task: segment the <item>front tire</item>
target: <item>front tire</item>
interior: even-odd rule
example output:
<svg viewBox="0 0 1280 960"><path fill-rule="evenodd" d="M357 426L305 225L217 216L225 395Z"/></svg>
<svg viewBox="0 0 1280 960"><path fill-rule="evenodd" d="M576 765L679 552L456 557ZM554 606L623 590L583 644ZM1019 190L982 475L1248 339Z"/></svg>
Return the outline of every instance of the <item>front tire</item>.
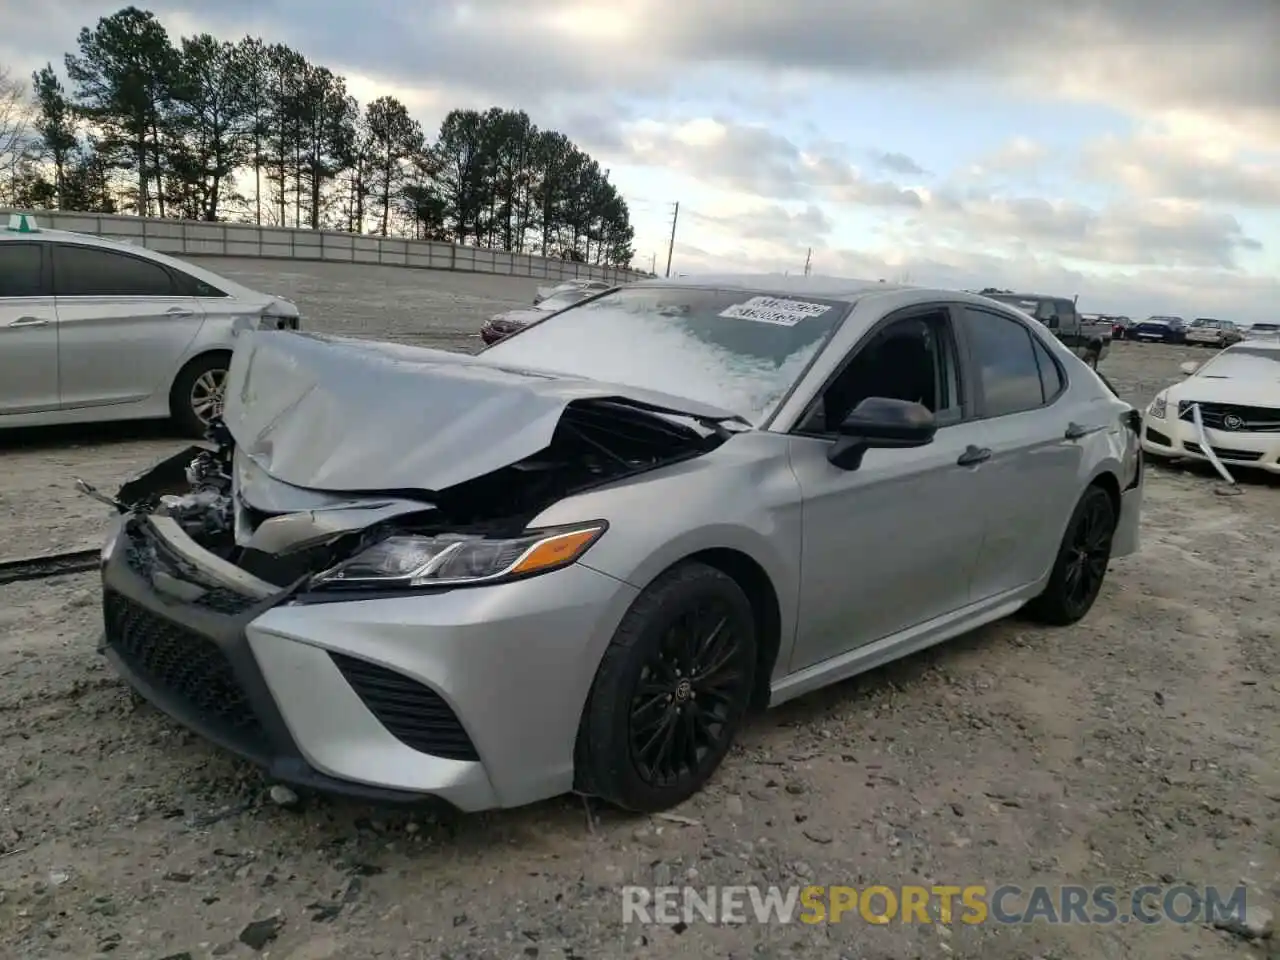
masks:
<svg viewBox="0 0 1280 960"><path fill-rule="evenodd" d="M1030 617L1046 625L1065 626L1078 622L1090 611L1101 589L1110 559L1114 534L1118 518L1110 495L1098 485L1090 485L1079 501L1068 524L1048 583L1043 593L1028 604L1026 610Z"/></svg>
<svg viewBox="0 0 1280 960"><path fill-rule="evenodd" d="M751 701L757 654L756 624L749 599L737 582L722 571L698 562L686 562L664 573L641 593L622 620L598 668L580 724L575 757L575 788L632 812L654 812L678 805L702 788L726 756Z"/></svg>
<svg viewBox="0 0 1280 960"><path fill-rule="evenodd" d="M211 421L222 415L225 385L231 357L227 354L212 353L197 357L188 363L179 373L171 390L170 407L172 419L183 435L199 439L204 437Z"/></svg>

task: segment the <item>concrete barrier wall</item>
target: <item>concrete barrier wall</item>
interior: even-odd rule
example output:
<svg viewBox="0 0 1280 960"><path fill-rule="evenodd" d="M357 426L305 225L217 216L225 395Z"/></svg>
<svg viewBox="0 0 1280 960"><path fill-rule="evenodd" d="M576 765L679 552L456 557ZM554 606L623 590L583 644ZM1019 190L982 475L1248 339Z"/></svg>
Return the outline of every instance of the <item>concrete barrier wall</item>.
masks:
<svg viewBox="0 0 1280 960"><path fill-rule="evenodd" d="M129 242L175 256L219 256L373 264L412 268L449 270L554 280L583 278L621 283L643 278L640 272L455 244L304 229L265 227L250 224L220 223L57 211L33 211L39 227L94 235ZM10 213L31 211L0 210L6 223Z"/></svg>

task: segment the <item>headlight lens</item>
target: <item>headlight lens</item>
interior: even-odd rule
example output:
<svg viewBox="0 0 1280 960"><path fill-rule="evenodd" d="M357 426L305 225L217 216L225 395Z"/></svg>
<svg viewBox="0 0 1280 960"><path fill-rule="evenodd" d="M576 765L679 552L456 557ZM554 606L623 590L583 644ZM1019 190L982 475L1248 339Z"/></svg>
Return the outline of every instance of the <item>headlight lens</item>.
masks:
<svg viewBox="0 0 1280 960"><path fill-rule="evenodd" d="M393 589L489 583L548 572L575 563L605 531L607 524L599 521L575 526L532 530L518 537L500 539L467 534L443 534L431 536L396 535L378 542L354 557L314 577L311 585L322 588L360 587Z"/></svg>
<svg viewBox="0 0 1280 960"><path fill-rule="evenodd" d="M1160 419L1164 419L1166 415L1167 403L1167 398L1166 394L1162 392L1155 397L1150 406L1150 412L1153 417Z"/></svg>

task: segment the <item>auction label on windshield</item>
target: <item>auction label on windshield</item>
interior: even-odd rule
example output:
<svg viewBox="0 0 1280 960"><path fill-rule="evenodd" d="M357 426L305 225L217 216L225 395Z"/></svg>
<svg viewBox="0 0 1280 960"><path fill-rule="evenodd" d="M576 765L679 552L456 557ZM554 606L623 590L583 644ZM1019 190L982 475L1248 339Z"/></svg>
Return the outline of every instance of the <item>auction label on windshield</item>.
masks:
<svg viewBox="0 0 1280 960"><path fill-rule="evenodd" d="M785 326L793 326L803 320L818 317L832 310L831 305L766 296L755 296L743 303L731 305L718 315L723 318L742 319Z"/></svg>

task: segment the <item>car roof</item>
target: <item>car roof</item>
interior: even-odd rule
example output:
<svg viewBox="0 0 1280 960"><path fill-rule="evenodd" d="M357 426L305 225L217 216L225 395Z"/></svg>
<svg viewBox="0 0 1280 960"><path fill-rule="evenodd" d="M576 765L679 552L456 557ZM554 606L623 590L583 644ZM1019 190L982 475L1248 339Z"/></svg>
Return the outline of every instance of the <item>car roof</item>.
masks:
<svg viewBox="0 0 1280 960"><path fill-rule="evenodd" d="M763 273L759 274L705 274L637 281L636 286L710 288L756 292L764 291L780 295L809 295L831 300L854 302L868 293L924 289L901 284L825 276L793 276ZM948 291L949 296L956 291Z"/></svg>
<svg viewBox="0 0 1280 960"><path fill-rule="evenodd" d="M226 277L207 270L194 263L178 259L143 246L93 235L60 230L41 228L34 232L0 231L0 240L60 242L72 243L137 255L180 271L215 286L236 299L258 300L272 296L244 286Z"/></svg>
<svg viewBox="0 0 1280 960"><path fill-rule="evenodd" d="M1013 291L993 291L995 292L983 294L979 292L979 295L986 296L993 298L1009 297L1013 297L1025 299L1046 300L1070 300L1070 297L1058 294L1025 293Z"/></svg>
<svg viewBox="0 0 1280 960"><path fill-rule="evenodd" d="M1244 347L1252 351L1259 350L1264 350L1276 352L1280 352L1280 341L1269 339L1259 339L1255 340L1246 338L1246 339L1226 348L1226 353Z"/></svg>

